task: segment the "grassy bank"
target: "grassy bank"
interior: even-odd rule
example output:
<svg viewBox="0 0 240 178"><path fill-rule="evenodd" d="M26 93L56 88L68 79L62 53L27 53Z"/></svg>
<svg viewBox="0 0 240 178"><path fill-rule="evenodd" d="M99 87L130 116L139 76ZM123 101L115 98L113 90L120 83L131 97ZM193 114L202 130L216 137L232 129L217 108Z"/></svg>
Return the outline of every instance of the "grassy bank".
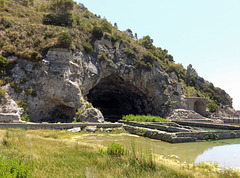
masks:
<svg viewBox="0 0 240 178"><path fill-rule="evenodd" d="M122 117L122 120L130 121L145 122L169 122L169 121L160 117L148 115L135 115L129 114L131 115L126 115Z"/></svg>
<svg viewBox="0 0 240 178"><path fill-rule="evenodd" d="M178 162L171 159L165 159L161 156L150 154L139 154L134 151L134 149L128 150L116 144L111 145L107 148L91 144L82 143L81 140L77 142L75 138L83 136L88 133L71 133L66 131L52 130L29 130L12 129L8 130L0 130L1 139L0 150L0 156L2 160L13 160L13 164L19 169L11 169L14 170L19 170L20 174L22 169L22 177L221 177L240 176L236 173L231 171L226 172L222 172L217 169L215 165L211 164L202 164L198 165L180 164ZM95 134L109 134L104 132L103 132ZM7 168L11 165L7 163ZM116 134L120 133L118 130ZM115 134L114 132L110 134Z"/></svg>

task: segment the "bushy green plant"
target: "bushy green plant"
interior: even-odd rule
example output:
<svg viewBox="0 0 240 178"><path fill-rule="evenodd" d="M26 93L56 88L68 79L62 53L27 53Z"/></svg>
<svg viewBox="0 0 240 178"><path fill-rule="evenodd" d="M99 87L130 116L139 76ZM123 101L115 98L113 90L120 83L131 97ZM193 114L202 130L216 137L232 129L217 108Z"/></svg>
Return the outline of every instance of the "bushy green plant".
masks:
<svg viewBox="0 0 240 178"><path fill-rule="evenodd" d="M24 60L37 61L41 60L42 59L42 55L38 52L34 50L26 49L24 51L18 54L18 58L19 57Z"/></svg>
<svg viewBox="0 0 240 178"><path fill-rule="evenodd" d="M98 40L100 40L103 36L103 31L101 27L99 26L94 26L92 32L93 37Z"/></svg>
<svg viewBox="0 0 240 178"><path fill-rule="evenodd" d="M93 51L93 47L92 47L91 43L87 42L83 42L82 44L84 49L87 53L91 53Z"/></svg>
<svg viewBox="0 0 240 178"><path fill-rule="evenodd" d="M18 106L24 109L24 111L27 109L28 105L26 102L19 100L21 101L17 101L15 102L19 105Z"/></svg>
<svg viewBox="0 0 240 178"><path fill-rule="evenodd" d="M30 120L29 115L27 113L23 113L21 116L21 120L24 121L29 122Z"/></svg>
<svg viewBox="0 0 240 178"><path fill-rule="evenodd" d="M6 86L6 81L4 80L0 80L0 87L4 86L5 84Z"/></svg>
<svg viewBox="0 0 240 178"><path fill-rule="evenodd" d="M149 115L148 116L144 115L136 115L128 114L130 115L126 115L122 117L123 120L130 121L145 122L169 122L169 121L157 116L153 116Z"/></svg>
<svg viewBox="0 0 240 178"><path fill-rule="evenodd" d="M74 117L73 120L72 124L73 123L77 123L78 122L78 118Z"/></svg>
<svg viewBox="0 0 240 178"><path fill-rule="evenodd" d="M209 103L208 102L207 107L209 110L209 111L213 113L219 110L219 106L215 103Z"/></svg>
<svg viewBox="0 0 240 178"><path fill-rule="evenodd" d="M0 0L0 7L3 7L5 3L5 0Z"/></svg>
<svg viewBox="0 0 240 178"><path fill-rule="evenodd" d="M72 39L73 41L72 36L65 32L63 32L58 35L58 40L57 47L66 48L70 48L72 44Z"/></svg>
<svg viewBox="0 0 240 178"><path fill-rule="evenodd" d="M0 41L0 50L4 45L5 44L4 41Z"/></svg>
<svg viewBox="0 0 240 178"><path fill-rule="evenodd" d="M0 57L0 68L5 68L5 67L7 63L7 59L5 57L1 56Z"/></svg>
<svg viewBox="0 0 240 178"><path fill-rule="evenodd" d="M130 49L132 48L127 48L123 51L127 56L127 57L131 58L135 58L136 56L134 50Z"/></svg>
<svg viewBox="0 0 240 178"><path fill-rule="evenodd" d="M0 100L4 97L6 96L6 91L4 89L0 88Z"/></svg>
<svg viewBox="0 0 240 178"><path fill-rule="evenodd" d="M25 92L27 95L31 95L32 97L36 97L37 95L36 91L33 89L26 89Z"/></svg>
<svg viewBox="0 0 240 178"><path fill-rule="evenodd" d="M0 24L3 24L4 28L9 28L13 26L14 22L12 20L6 19L2 17L0 21Z"/></svg>
<svg viewBox="0 0 240 178"><path fill-rule="evenodd" d="M196 71L192 66L190 63L187 67L185 81L188 86L195 86L196 80L198 76L197 72Z"/></svg>
<svg viewBox="0 0 240 178"><path fill-rule="evenodd" d="M176 64L172 62L168 62L165 67L166 72L170 73L174 72L178 78L179 79L185 79L186 73L186 68L185 70L182 64Z"/></svg>
<svg viewBox="0 0 240 178"><path fill-rule="evenodd" d="M11 88L13 88L16 93L21 93L22 91L22 89L20 85L21 84L20 81L16 81L15 83L14 81L10 83Z"/></svg>
<svg viewBox="0 0 240 178"><path fill-rule="evenodd" d="M137 59L135 67L139 68L143 68L148 70L152 70L154 60L156 60L156 58L150 53L146 53L148 54L144 54L141 58Z"/></svg>
<svg viewBox="0 0 240 178"><path fill-rule="evenodd" d="M120 157L121 156L128 155L129 152L121 145L117 143L114 142L109 145L108 146L106 151L102 151L104 150L102 149L99 150L100 154L103 154L101 155L106 154L112 156L116 156Z"/></svg>
<svg viewBox="0 0 240 178"><path fill-rule="evenodd" d="M141 39L139 40L139 44L146 48L147 49L151 49L153 46L153 39L150 39L152 38L148 35L146 36L145 36Z"/></svg>
<svg viewBox="0 0 240 178"><path fill-rule="evenodd" d="M26 165L22 163L22 161L14 159L8 159L0 158L0 177L9 177L24 178L31 177L31 170L30 165Z"/></svg>
<svg viewBox="0 0 240 178"><path fill-rule="evenodd" d="M43 23L47 25L65 26L72 26L74 21L74 18L72 13L74 2L71 0L61 0L57 1L52 1L50 8L51 9L51 13L45 15L43 19Z"/></svg>
<svg viewBox="0 0 240 178"><path fill-rule="evenodd" d="M103 32L106 32L111 34L112 32L112 28L113 28L111 24L105 19L104 19L101 24L101 29L102 27Z"/></svg>
<svg viewBox="0 0 240 178"><path fill-rule="evenodd" d="M5 57L11 56L16 54L16 47L12 45L5 45L7 46L3 46L2 51L2 55Z"/></svg>

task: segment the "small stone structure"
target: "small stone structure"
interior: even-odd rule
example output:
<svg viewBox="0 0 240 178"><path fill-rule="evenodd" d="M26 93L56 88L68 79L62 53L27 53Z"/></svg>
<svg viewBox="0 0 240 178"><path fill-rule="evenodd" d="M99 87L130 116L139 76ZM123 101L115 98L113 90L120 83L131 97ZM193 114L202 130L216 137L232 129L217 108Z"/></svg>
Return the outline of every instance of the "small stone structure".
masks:
<svg viewBox="0 0 240 178"><path fill-rule="evenodd" d="M20 122L20 118L19 114L15 113L0 113L0 123L11 123L16 122L14 123L19 122Z"/></svg>
<svg viewBox="0 0 240 178"><path fill-rule="evenodd" d="M206 106L208 102L208 99L199 97L188 97L186 98L185 98L187 102L188 108L186 109L192 110L198 113L203 116L206 116L207 115L206 110Z"/></svg>
<svg viewBox="0 0 240 178"><path fill-rule="evenodd" d="M212 131L192 132L183 132L171 133L163 131L161 131L153 129L138 127L126 125L124 125L124 129L128 131L132 134L133 134L150 138L164 141L172 143L177 143L192 142L204 140L208 140L227 139L240 138L240 130L228 131Z"/></svg>

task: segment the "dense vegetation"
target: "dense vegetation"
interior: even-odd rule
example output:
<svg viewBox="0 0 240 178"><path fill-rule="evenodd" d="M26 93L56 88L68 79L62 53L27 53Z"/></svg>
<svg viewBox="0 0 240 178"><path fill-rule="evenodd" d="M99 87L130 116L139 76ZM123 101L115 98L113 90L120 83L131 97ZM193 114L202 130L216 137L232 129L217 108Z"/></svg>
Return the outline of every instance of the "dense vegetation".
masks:
<svg viewBox="0 0 240 178"><path fill-rule="evenodd" d="M216 164L211 164L203 163L195 165L181 164L175 161L165 159L158 155L154 155L150 152L145 154L136 152L133 145L132 149L128 150L117 143L113 143L106 147L101 145L87 144L80 141L85 134L90 135L85 132L77 133L73 133L65 131L47 130L29 130L11 129L9 130L0 130L1 136L0 151L0 176L3 177L83 177L169 177L237 177L239 176L238 172L232 171L221 171L216 168ZM93 137L97 134L102 135L109 133L99 131L94 134L90 134ZM113 135L120 132L117 130L110 133Z"/></svg>
<svg viewBox="0 0 240 178"><path fill-rule="evenodd" d="M169 122L169 121L162 118L161 117L153 116L147 115L149 116L143 115L136 115L128 114L130 115L123 116L122 119L127 121L131 121L144 122Z"/></svg>
<svg viewBox="0 0 240 178"><path fill-rule="evenodd" d="M160 63L163 69L169 74L174 73L178 78L184 89L186 97L200 96L208 98L213 104L222 105L232 105L232 100L227 93L223 90L206 81L198 75L194 68L190 64L186 69L180 64L175 63L173 57L169 54L167 50L153 45L153 39L148 35L138 39L137 34L133 34L132 30L128 29L123 32L119 31L116 22L113 27L107 20L91 13L85 7L70 0L49 1L41 0L21 0L17 1L11 0L1 0L0 7L0 48L1 52L0 61L0 65L2 81L2 86L10 81L5 77L11 74L9 70L15 65L17 61L13 59L6 61L5 59L10 56L15 56L21 59L30 61L36 63L44 58L49 48L54 47L60 47L69 48L75 51L84 51L87 53L93 53L93 45L95 41L103 38L112 42L112 46L108 46L108 48L116 49L118 45L121 51L121 55L129 58L133 61L133 65L137 68L141 68L144 70L151 70L155 62ZM108 59L109 53L101 53L98 57L99 60L112 61ZM21 92L20 87L15 85L16 91Z"/></svg>

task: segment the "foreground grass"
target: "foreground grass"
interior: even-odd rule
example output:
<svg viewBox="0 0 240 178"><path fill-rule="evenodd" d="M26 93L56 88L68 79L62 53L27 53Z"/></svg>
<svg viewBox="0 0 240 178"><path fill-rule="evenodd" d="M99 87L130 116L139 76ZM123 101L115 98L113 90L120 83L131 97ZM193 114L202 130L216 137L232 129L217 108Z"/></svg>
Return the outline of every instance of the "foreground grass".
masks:
<svg viewBox="0 0 240 178"><path fill-rule="evenodd" d="M130 115L123 116L123 118L122 119L127 121L131 121L144 122L169 122L169 121L160 117L148 115L149 116L145 115L134 115L130 114Z"/></svg>
<svg viewBox="0 0 240 178"><path fill-rule="evenodd" d="M107 148L102 149L98 146L79 142L72 139L77 136L83 135L86 133L71 133L66 131L46 130L28 130L12 129L10 130L0 130L1 143L0 146L0 157L4 160L16 160L17 166L18 167L25 171L22 177L224 177L239 176L236 172L230 171L222 172L218 170L214 164L204 164L196 165L180 164L176 161L164 159L164 158L153 154L144 155L135 153L133 149L126 152L121 151L117 156L114 154L102 154L110 152ZM111 145L114 149L117 148ZM16 176L8 176L11 177L18 177Z"/></svg>

